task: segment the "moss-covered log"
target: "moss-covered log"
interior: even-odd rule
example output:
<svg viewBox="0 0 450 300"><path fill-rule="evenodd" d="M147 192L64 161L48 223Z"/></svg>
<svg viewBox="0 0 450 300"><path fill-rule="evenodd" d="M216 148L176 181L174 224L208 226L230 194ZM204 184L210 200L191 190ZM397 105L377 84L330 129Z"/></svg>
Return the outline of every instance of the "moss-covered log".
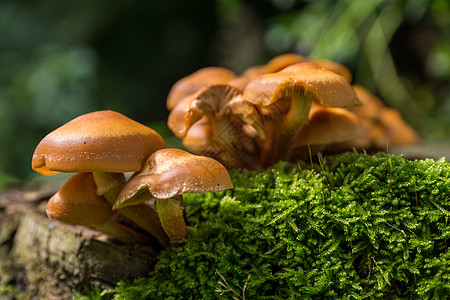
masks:
<svg viewBox="0 0 450 300"><path fill-rule="evenodd" d="M190 236L184 243L172 246L160 254L155 270L148 277L139 279L132 283L122 282L116 290L115 299L245 299L413 299L446 299L450 293L450 176L450 162L443 160L408 160L398 156L380 153L375 155L348 153L334 157L323 157L320 161L316 160L313 167L304 163L293 164L281 162L264 172L231 171L234 189L215 194L185 195L184 204Z"/></svg>

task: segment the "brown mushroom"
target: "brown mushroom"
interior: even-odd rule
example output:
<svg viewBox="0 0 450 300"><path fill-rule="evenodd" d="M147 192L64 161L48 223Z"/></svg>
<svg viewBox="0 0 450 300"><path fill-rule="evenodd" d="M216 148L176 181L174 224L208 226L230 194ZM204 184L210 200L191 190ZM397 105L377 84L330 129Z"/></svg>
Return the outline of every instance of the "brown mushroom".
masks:
<svg viewBox="0 0 450 300"><path fill-rule="evenodd" d="M227 69L219 67L207 67L199 70L181 79L175 83L169 92L166 104L168 109L171 110L184 98L194 93L204 87L210 84L225 84L237 76L231 71Z"/></svg>
<svg viewBox="0 0 450 300"><path fill-rule="evenodd" d="M33 155L32 166L33 170L48 175L60 172L92 172L97 188L97 194L103 196L109 203L113 205L121 188L125 183L123 172L139 171L146 158L155 151L165 147L164 141L158 133L150 128L130 119L119 113L111 111L98 111L79 116L50 133L38 144ZM143 204L139 207L128 208L119 211L137 224L155 236L162 245L167 245L167 239L159 223L156 212L148 205Z"/></svg>
<svg viewBox="0 0 450 300"><path fill-rule="evenodd" d="M264 122L266 137L261 146L261 161L264 166L268 166L280 160L287 160L290 155L295 139L302 127L306 123L312 99L325 106L351 106L361 104L356 94L346 79L339 75L310 62L304 62L289 66L281 71L260 76L252 80L245 89L243 95L244 99L256 105L264 117Z"/></svg>
<svg viewBox="0 0 450 300"><path fill-rule="evenodd" d="M390 146L395 146L416 144L420 142L420 138L416 132L406 123L398 112L391 108L387 108L382 101L365 88L354 84L354 89L363 104L363 106L347 108L350 111L356 114L360 118L362 125L367 132L367 140L360 140L350 142L357 145L361 148L360 144L366 145L365 148L368 149L381 150L386 148L388 141Z"/></svg>
<svg viewBox="0 0 450 300"><path fill-rule="evenodd" d="M209 147L218 151L224 151L223 155L227 156L227 161L221 161L232 167L242 167L249 164L254 168L257 163L247 147L248 145L242 142L244 135L250 139L255 136L264 137L264 133L259 113L254 106L243 99L240 91L228 85L222 85L216 84L204 87L195 93L183 99L171 112L168 119L168 126L177 137L184 138L193 125L206 117L211 125L212 135L211 141Z"/></svg>
<svg viewBox="0 0 450 300"><path fill-rule="evenodd" d="M140 172L134 174L123 188L119 195L114 208L121 208L136 204L146 200L143 196L138 199L140 194L147 190L156 200L156 208L161 221L162 225L171 241L176 241L187 236L187 232L185 222L183 217L182 194L187 193L194 193L215 192L227 189L232 188L231 180L225 167L214 159L207 157L194 155L182 150L166 148L155 152L147 159L143 168Z"/></svg>
<svg viewBox="0 0 450 300"><path fill-rule="evenodd" d="M335 107L325 107L316 103L312 103L311 109L308 117L309 121L306 125L302 127L295 141L291 158L300 158L307 159L310 150L312 154L320 151L339 152L346 150L340 146L341 143L366 137L366 132L362 126L360 120L357 115L343 108Z"/></svg>
<svg viewBox="0 0 450 300"><path fill-rule="evenodd" d="M89 227L105 233L125 243L146 243L150 240L145 236L111 219L118 213L111 209L111 205L106 202L103 197L96 195L96 185L93 178L92 173L78 173L70 178L57 193L50 198L47 204L46 213L50 219L55 219L61 222Z"/></svg>

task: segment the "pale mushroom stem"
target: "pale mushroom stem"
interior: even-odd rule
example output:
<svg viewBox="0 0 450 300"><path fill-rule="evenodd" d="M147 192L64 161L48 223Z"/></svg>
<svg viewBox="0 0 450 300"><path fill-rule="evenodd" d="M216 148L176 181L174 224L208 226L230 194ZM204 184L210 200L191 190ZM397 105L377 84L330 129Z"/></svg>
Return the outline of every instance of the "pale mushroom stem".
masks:
<svg viewBox="0 0 450 300"><path fill-rule="evenodd" d="M264 145L263 162L268 163L266 166L272 165L281 160L289 160L294 144L295 140L301 129L305 125L308 120L308 115L311 105L312 99L303 95L291 96L291 105L289 110L282 120L281 125L274 122L268 123L273 127L269 129L271 136L267 138L263 145ZM267 143L271 144L270 148ZM265 158L270 156L270 159ZM271 152L268 152L269 148Z"/></svg>
<svg viewBox="0 0 450 300"><path fill-rule="evenodd" d="M240 144L240 140L235 128L228 118L211 118L213 129L214 136L212 141L217 144L219 149L225 150L226 162L233 167L248 167L252 169L258 169L261 167L257 165L255 159L249 155L249 149L245 148L245 145Z"/></svg>
<svg viewBox="0 0 450 300"><path fill-rule="evenodd" d="M187 232L186 225L183 214L183 209L182 202L183 200L181 194L172 198L166 199L156 199L155 205L162 225L166 233L169 237L171 242L174 242L186 237L187 237Z"/></svg>
<svg viewBox="0 0 450 300"><path fill-rule="evenodd" d="M125 243L130 244L146 244L149 242L149 238L113 220L109 220L108 222L100 226L92 228L107 234Z"/></svg>
<svg viewBox="0 0 450 300"><path fill-rule="evenodd" d="M163 247L167 248L169 244L169 240L163 228L156 212L152 207L144 203L118 209L117 211L121 213L155 237ZM106 200L112 207L116 201L121 189L125 184L125 179L123 173L93 172L94 180L97 186L97 193L105 198Z"/></svg>

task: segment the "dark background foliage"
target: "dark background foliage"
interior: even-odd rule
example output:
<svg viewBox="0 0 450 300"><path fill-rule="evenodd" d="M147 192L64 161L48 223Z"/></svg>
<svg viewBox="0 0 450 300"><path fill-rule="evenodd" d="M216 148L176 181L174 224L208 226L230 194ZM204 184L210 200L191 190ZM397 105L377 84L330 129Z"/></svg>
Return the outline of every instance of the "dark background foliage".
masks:
<svg viewBox="0 0 450 300"><path fill-rule="evenodd" d="M249 66L264 63L273 56L287 51L339 61L351 69L354 75L354 82L365 86L382 98L387 104L400 110L405 118L427 139L444 139L450 137L450 94L449 90L450 62L450 6L446 0L373 0L363 1L335 0L304 1L298 0L202 0L194 2L177 0L155 1L109 1L1 0L0 5L0 187L13 183L22 183L33 175L30 169L31 156L35 147L44 135L78 115L95 110L112 109L153 127L165 137L171 136L164 124L168 114L165 105L166 95L174 82L202 67L213 65L227 67L239 73Z"/></svg>

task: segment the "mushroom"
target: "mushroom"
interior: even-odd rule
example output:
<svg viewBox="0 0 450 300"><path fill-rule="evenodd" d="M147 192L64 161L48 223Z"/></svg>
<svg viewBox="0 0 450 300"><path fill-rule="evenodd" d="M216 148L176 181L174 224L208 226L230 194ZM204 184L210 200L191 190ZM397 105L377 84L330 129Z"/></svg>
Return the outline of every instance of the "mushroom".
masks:
<svg viewBox="0 0 450 300"><path fill-rule="evenodd" d="M166 104L168 109L171 110L184 98L194 93L204 87L210 84L225 84L237 76L231 71L227 69L219 67L207 67L199 70L181 79L175 83L169 92Z"/></svg>
<svg viewBox="0 0 450 300"><path fill-rule="evenodd" d="M300 55L292 53L285 53L277 56L268 61L265 65L251 67L245 70L242 75L231 80L227 84L233 87L243 91L249 82L253 79L259 76L264 74L277 72L291 65L302 62L307 61L307 59Z"/></svg>
<svg viewBox="0 0 450 300"><path fill-rule="evenodd" d="M349 69L343 65L337 62L330 60L314 58L309 58L308 61L310 61L318 65L339 75L343 77L350 83L352 80L352 75Z"/></svg>
<svg viewBox="0 0 450 300"><path fill-rule="evenodd" d="M195 155L179 149L166 148L157 151L150 156L146 161L142 170L133 175L121 191L113 208L118 209L137 204L145 200L145 197L138 197L145 192L149 192L151 196L155 198L155 204L162 226L172 242L177 241L187 236L186 224L183 217L182 194L187 193L193 193L216 192L233 187L230 177L225 167L217 161L209 157Z"/></svg>
<svg viewBox="0 0 450 300"><path fill-rule="evenodd" d="M362 125L367 132L367 139L359 139L350 143L358 145L358 148L363 148L361 144L367 146L364 148L373 148L377 150L385 149L388 140L390 146L396 146L412 144L416 144L420 142L420 139L417 133L407 124L396 110L386 107L382 101L365 88L357 85L352 86L363 104L363 106L347 108L350 111L354 113L360 118Z"/></svg>
<svg viewBox="0 0 450 300"><path fill-rule="evenodd" d="M46 212L50 219L55 219L62 222L89 227L105 233L123 242L132 244L137 243L146 243L150 240L145 236L111 219L118 213L111 209L111 205L106 202L103 197L96 195L96 186L93 178L92 173L78 173L70 178L55 195L52 196L47 203Z"/></svg>
<svg viewBox="0 0 450 300"><path fill-rule="evenodd" d="M182 141L183 146L184 146L193 152L197 154L208 152L208 148L212 142L213 134L212 125L210 120L205 116L200 120L192 125L190 129L187 132Z"/></svg>
<svg viewBox="0 0 450 300"><path fill-rule="evenodd" d="M340 147L340 143L354 140L366 137L366 132L362 126L360 120L357 115L343 108L335 107L325 107L317 103L313 102L308 116L309 122L302 127L294 143L293 151L291 155L291 159L300 157L304 159L308 157L310 149L314 153L326 150L332 152L339 152L343 150L348 150Z"/></svg>
<svg viewBox="0 0 450 300"><path fill-rule="evenodd" d="M33 170L46 175L50 175L60 172L92 172L97 188L97 194L103 196L112 207L121 188L125 183L124 172L132 172L141 170L144 161L151 153L165 147L164 139L155 131L119 113L111 111L97 111L82 115L72 120L48 134L37 146L33 155L32 164ZM164 247L168 244L167 237L161 227L156 213L153 208L146 204L136 207L123 209L120 212L156 237Z"/></svg>
<svg viewBox="0 0 450 300"><path fill-rule="evenodd" d="M221 154L214 157L227 157L224 163L231 167L242 167L250 165L254 168L258 168L257 163L249 148L252 143L242 143L242 141L256 137L264 137L264 133L259 113L254 106L243 99L240 91L228 85L218 84L214 84L205 87L180 101L174 108L169 115L168 122L169 127L176 136L183 138L187 136L188 132L194 124L205 118L209 120L210 128L212 132L212 137L208 147Z"/></svg>
<svg viewBox="0 0 450 300"><path fill-rule="evenodd" d="M263 117L266 137L261 146L261 156L260 160L263 166L268 166L280 160L288 160L295 140L300 130L306 123L312 100L316 101L325 106L351 106L361 104L356 94L346 79L335 73L310 62L303 62L288 67L279 72L261 75L249 82L244 91L243 96L245 100L257 106Z"/></svg>

